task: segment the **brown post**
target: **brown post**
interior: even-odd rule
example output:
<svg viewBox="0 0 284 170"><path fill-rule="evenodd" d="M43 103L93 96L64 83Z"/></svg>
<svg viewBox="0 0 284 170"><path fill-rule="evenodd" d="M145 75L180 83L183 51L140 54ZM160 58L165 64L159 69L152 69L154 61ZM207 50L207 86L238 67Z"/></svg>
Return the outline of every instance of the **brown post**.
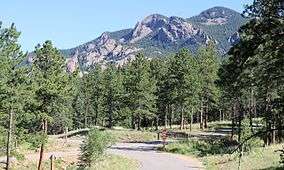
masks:
<svg viewBox="0 0 284 170"><path fill-rule="evenodd" d="M42 163L44 151L44 143L43 140L40 148L40 155L38 167L38 170L42 170ZM43 122L43 126L42 124L44 134L47 134L47 119L44 119Z"/></svg>
<svg viewBox="0 0 284 170"><path fill-rule="evenodd" d="M6 170L9 170L10 168L10 159L11 147L10 143L11 143L12 130L13 120L13 111L10 111L9 118L9 128L7 138L7 146L6 153L7 151L6 156L7 156L6 160L7 158L6 163Z"/></svg>
<svg viewBox="0 0 284 170"><path fill-rule="evenodd" d="M191 113L190 124L190 131L192 131L193 118L193 112Z"/></svg>
<svg viewBox="0 0 284 170"><path fill-rule="evenodd" d="M50 158L50 170L54 170L53 165L53 157L55 156L51 155Z"/></svg>
<svg viewBox="0 0 284 170"><path fill-rule="evenodd" d="M200 114L200 127L203 131L204 128L203 121L203 100L201 100Z"/></svg>

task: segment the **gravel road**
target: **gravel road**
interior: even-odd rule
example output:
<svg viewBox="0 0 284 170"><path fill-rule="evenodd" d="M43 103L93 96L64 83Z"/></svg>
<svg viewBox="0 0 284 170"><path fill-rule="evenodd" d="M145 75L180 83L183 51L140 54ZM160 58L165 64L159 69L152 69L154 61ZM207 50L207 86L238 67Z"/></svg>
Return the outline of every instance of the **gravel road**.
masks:
<svg viewBox="0 0 284 170"><path fill-rule="evenodd" d="M185 156L178 155L167 153L156 151L157 147L161 146L161 142L150 142L148 143L120 143L113 146L108 150L109 153L127 157L133 159L134 159L140 162L140 170L194 170L203 169L201 164L198 160Z"/></svg>
<svg viewBox="0 0 284 170"><path fill-rule="evenodd" d="M107 150L107 153L121 156L136 160L140 163L139 170L196 170L203 169L201 163L197 160L191 157L161 152L157 151L158 147L162 146L161 142L157 141L152 142L138 143L119 143L114 145ZM72 159L75 163L79 155L79 148L75 147L64 151L52 152L48 152L44 154L44 160L48 159L50 155L54 155L59 158L59 157ZM31 160L29 161L34 161L38 159L38 153L29 154L25 155L26 159ZM4 165L6 158L4 157L0 157L0 167ZM11 159L14 160L14 158Z"/></svg>

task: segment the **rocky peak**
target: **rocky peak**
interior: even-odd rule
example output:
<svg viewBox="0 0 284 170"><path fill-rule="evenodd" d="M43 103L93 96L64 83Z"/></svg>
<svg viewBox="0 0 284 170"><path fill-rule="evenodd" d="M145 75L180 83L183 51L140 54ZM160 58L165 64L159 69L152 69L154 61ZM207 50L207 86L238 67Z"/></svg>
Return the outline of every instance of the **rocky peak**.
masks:
<svg viewBox="0 0 284 170"><path fill-rule="evenodd" d="M103 33L102 34L97 40L96 44L98 45L102 45L107 43L111 38L110 39L109 35L105 32Z"/></svg>
<svg viewBox="0 0 284 170"><path fill-rule="evenodd" d="M129 59L133 59L138 52L142 52L149 56L161 56L165 54L176 52L179 48L187 48L193 51L195 51L199 46L207 44L212 41L216 43L220 51L224 53L227 51L231 44L237 42L239 36L233 33L236 32L241 24L236 18L242 21L239 13L229 9L221 7L214 7L203 12L199 15L186 19L174 16L168 17L162 15L156 14L149 15L137 23L134 28L122 30L114 32L106 32L94 40L74 48L63 51L70 58L67 62L68 71L73 71L76 67L76 65L80 65L81 68L85 68L93 64L98 63L105 64L109 62L113 62L119 65L123 65L129 61ZM233 32L225 35L220 35L222 39L221 40L214 31L207 31L212 28L207 26L212 24L216 25L217 30L224 30L224 27L232 28ZM231 26L231 23L235 23L236 26ZM224 38L228 41L223 42Z"/></svg>
<svg viewBox="0 0 284 170"><path fill-rule="evenodd" d="M153 38L154 39L161 42L166 43L170 43L175 41L173 35L165 28L160 28L158 32Z"/></svg>
<svg viewBox="0 0 284 170"><path fill-rule="evenodd" d="M163 27L167 24L168 20L169 19L165 16L157 14L153 14L149 16L148 15L145 19L144 18L141 22L142 25L146 25L148 27L153 30L159 28Z"/></svg>
<svg viewBox="0 0 284 170"><path fill-rule="evenodd" d="M146 37L153 32L159 29L160 28L164 27L167 23L168 18L164 16L157 14L152 14L143 19L141 22L138 22L130 34L130 35L125 36L123 39L124 42L127 42L134 43Z"/></svg>
<svg viewBox="0 0 284 170"><path fill-rule="evenodd" d="M185 22L187 21L183 18L175 16L171 16L170 18L169 16L169 22L172 23L180 23Z"/></svg>
<svg viewBox="0 0 284 170"><path fill-rule="evenodd" d="M174 38L178 39L182 39L187 38L193 35L197 34L198 30L199 29L192 27L194 26L185 20L185 19L177 17L170 17L169 22L169 26L168 31L172 34Z"/></svg>
<svg viewBox="0 0 284 170"><path fill-rule="evenodd" d="M204 11L200 14L201 16L207 19L220 18L227 18L231 16L235 11L232 10L224 7L214 7L209 9L205 11Z"/></svg>
<svg viewBox="0 0 284 170"><path fill-rule="evenodd" d="M198 16L194 17L193 18L199 22L200 22L206 25L221 25L226 24L231 17L234 16L239 16L241 15L237 12L233 10L223 7L214 7L200 13Z"/></svg>
<svg viewBox="0 0 284 170"><path fill-rule="evenodd" d="M140 40L151 35L152 35L152 39L157 39L155 40L161 41L165 40L167 42L171 42L175 41L179 39L185 39L190 37L198 33L199 29L195 28L192 24L186 21L186 19L179 17L174 16L170 17L169 18L162 15L157 14L153 14L153 15L148 16L140 22L138 22L130 34L129 34L123 38L123 42L135 43Z"/></svg>

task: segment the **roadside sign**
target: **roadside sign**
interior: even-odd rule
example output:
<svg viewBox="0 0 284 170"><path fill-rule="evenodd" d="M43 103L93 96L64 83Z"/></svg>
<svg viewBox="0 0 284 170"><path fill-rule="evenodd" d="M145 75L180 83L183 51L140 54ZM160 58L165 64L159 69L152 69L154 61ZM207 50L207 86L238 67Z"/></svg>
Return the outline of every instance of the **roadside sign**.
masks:
<svg viewBox="0 0 284 170"><path fill-rule="evenodd" d="M163 129L162 133L163 145L164 149L165 147L165 145L167 137L167 129Z"/></svg>

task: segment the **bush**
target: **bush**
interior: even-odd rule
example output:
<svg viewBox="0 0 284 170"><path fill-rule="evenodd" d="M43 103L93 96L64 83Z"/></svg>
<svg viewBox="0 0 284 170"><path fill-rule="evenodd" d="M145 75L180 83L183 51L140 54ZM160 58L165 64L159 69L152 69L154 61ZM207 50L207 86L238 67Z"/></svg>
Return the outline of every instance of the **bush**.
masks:
<svg viewBox="0 0 284 170"><path fill-rule="evenodd" d="M188 140L176 143L170 144L166 146L166 151L175 153L184 154L192 154L203 157L204 156L218 154L227 154L231 152L232 150L236 148L237 144L236 142L227 140L228 139L218 139L220 140L214 139L208 139L204 140L198 139L200 140Z"/></svg>
<svg viewBox="0 0 284 170"><path fill-rule="evenodd" d="M284 167L284 146L282 150L278 150L280 151L280 162Z"/></svg>
<svg viewBox="0 0 284 170"><path fill-rule="evenodd" d="M241 138L241 142L245 141L247 139L253 135L253 131L252 133L250 125L250 120L247 118L245 118L242 122ZM243 146L243 150L246 152L248 151L252 151L250 150L255 147L259 147L263 146L263 142L259 137L255 137L245 142Z"/></svg>
<svg viewBox="0 0 284 170"><path fill-rule="evenodd" d="M90 130L86 138L81 146L80 166L83 167L91 167L92 163L94 163L100 159L103 155L105 150L113 143L113 141L111 137L107 132L98 130L98 129L94 129L96 128Z"/></svg>
<svg viewBox="0 0 284 170"><path fill-rule="evenodd" d="M33 149L34 150L38 148L39 148L42 143L42 142L46 143L48 138L47 139L47 135L42 133L43 132L37 132L39 133L30 134L26 134L25 136L25 140L29 145L29 149Z"/></svg>
<svg viewBox="0 0 284 170"><path fill-rule="evenodd" d="M0 126L0 155L3 155L5 153L6 149L6 140L7 132L4 127Z"/></svg>

